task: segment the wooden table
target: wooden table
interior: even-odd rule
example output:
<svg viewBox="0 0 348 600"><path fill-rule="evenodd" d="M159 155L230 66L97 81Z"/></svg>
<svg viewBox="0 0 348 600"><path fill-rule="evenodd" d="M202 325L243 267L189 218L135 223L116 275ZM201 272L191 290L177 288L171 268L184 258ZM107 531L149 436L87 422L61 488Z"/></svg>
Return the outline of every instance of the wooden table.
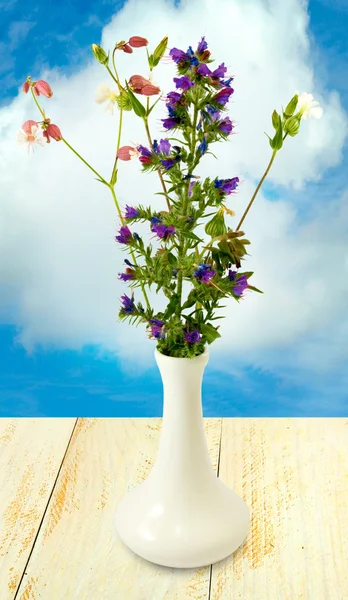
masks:
<svg viewBox="0 0 348 600"><path fill-rule="evenodd" d="M248 418L205 419L206 432L212 463L218 469L220 440L221 444L219 476L247 501L252 513L251 530L243 545L231 556L215 565L199 569L177 570L154 565L136 556L122 544L114 530L114 512L124 493L148 476L156 454L162 419L122 419L23 418L0 419L0 600L292 600L348 600L348 420L339 418L296 419Z"/></svg>

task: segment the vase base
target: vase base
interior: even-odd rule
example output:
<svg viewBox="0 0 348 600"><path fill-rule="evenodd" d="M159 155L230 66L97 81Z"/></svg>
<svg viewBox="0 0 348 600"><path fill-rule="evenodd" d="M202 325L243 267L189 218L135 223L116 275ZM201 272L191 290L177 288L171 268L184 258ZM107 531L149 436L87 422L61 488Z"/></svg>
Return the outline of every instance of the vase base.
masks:
<svg viewBox="0 0 348 600"><path fill-rule="evenodd" d="M245 539L248 533L250 522L250 512L244 500L224 484L215 476L204 491L178 494L168 493L168 489L160 494L149 478L125 495L118 508L116 516L116 528L119 536L123 543L138 556L158 565L175 568L201 568L222 560L235 552Z"/></svg>

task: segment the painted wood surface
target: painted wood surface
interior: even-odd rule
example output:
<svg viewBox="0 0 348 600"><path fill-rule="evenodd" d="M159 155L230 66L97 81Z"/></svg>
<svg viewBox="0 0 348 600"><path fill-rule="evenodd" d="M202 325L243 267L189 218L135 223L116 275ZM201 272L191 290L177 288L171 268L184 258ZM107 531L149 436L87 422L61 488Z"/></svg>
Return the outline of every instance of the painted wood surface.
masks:
<svg viewBox="0 0 348 600"><path fill-rule="evenodd" d="M348 420L339 418L223 419L221 454L219 477L243 497L251 510L252 518L249 533L244 543L232 556L214 565L212 571L211 600L249 599L254 600L348 600Z"/></svg>
<svg viewBox="0 0 348 600"><path fill-rule="evenodd" d="M156 455L162 419L79 419L69 444L68 420L71 434L74 420L50 419L50 436L35 424L41 419L3 419L3 449L0 455L0 466L6 465L5 485L0 492L0 515L10 514L9 506L21 502L21 521L7 529L6 551L0 560L1 600L136 600L348 600L348 420L332 418L308 419L204 419L212 464L217 468L222 424L219 477L244 498L251 509L252 519L249 535L242 546L231 556L217 564L200 569L176 570L154 565L138 557L124 547L115 533L113 520L117 505L125 492L147 477ZM48 473L53 484L68 442L68 449L45 515L45 507L49 494ZM25 567L25 574L17 593L15 588ZM30 492L24 490L28 480ZM36 541L35 536L44 515ZM35 532L32 522L38 522ZM16 567L16 575L9 565Z"/></svg>
<svg viewBox="0 0 348 600"><path fill-rule="evenodd" d="M26 419L0 419L0 600L13 600L28 559L45 510L74 427L77 419Z"/></svg>
<svg viewBox="0 0 348 600"><path fill-rule="evenodd" d="M210 575L210 567L198 570L176 570L154 565L136 556L122 544L115 531L114 516L117 506L125 492L144 480L150 471L156 455L162 419L80 419L74 433L66 458L22 583L18 596L19 600L174 600L208 598ZM208 444L213 465L217 468L221 430L221 419L210 419L205 421Z"/></svg>

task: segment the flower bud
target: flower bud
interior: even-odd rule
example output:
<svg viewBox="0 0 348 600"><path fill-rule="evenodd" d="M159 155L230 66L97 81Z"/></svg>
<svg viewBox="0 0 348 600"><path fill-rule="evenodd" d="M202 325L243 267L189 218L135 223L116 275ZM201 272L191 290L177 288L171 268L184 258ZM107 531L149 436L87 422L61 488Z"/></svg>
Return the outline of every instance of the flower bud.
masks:
<svg viewBox="0 0 348 600"><path fill-rule="evenodd" d="M116 101L119 107L123 109L124 110L128 111L132 110L132 104L129 97L128 93L124 90L121 90L120 94L116 97Z"/></svg>
<svg viewBox="0 0 348 600"><path fill-rule="evenodd" d="M139 36L132 36L129 40L128 42L131 47L136 48L147 46L149 42L148 41L147 39Z"/></svg>
<svg viewBox="0 0 348 600"><path fill-rule="evenodd" d="M293 137L298 134L300 127L300 120L297 116L293 116L285 120L284 127L284 131Z"/></svg>
<svg viewBox="0 0 348 600"><path fill-rule="evenodd" d="M91 47L94 56L99 63L103 65L107 65L108 61L108 56L103 48L96 44L92 44Z"/></svg>
<svg viewBox="0 0 348 600"><path fill-rule="evenodd" d="M133 49L128 44L124 44L121 48L125 53L133 53Z"/></svg>
<svg viewBox="0 0 348 600"><path fill-rule="evenodd" d="M60 130L58 126L54 124L49 124L46 130L47 135L52 138L56 141L60 141L62 139L62 135Z"/></svg>
<svg viewBox="0 0 348 600"><path fill-rule="evenodd" d="M293 115L296 109L298 102L298 94L295 94L295 95L288 104L285 109L284 114L285 117L289 117Z"/></svg>
<svg viewBox="0 0 348 600"><path fill-rule="evenodd" d="M26 81L23 83L22 90L25 94L26 93L29 91L30 87L28 82Z"/></svg>
<svg viewBox="0 0 348 600"><path fill-rule="evenodd" d="M279 115L275 109L272 114L272 122L274 129L278 130L278 127L280 119Z"/></svg>
<svg viewBox="0 0 348 600"><path fill-rule="evenodd" d="M52 97L53 93L48 83L42 80L40 80L35 83L34 88L36 95L40 95L41 94L46 97L48 98Z"/></svg>
<svg viewBox="0 0 348 600"><path fill-rule="evenodd" d="M165 36L158 45L154 51L151 57L152 65L153 67L157 66L162 57L163 57L167 47L168 41L168 36Z"/></svg>
<svg viewBox="0 0 348 600"><path fill-rule="evenodd" d="M213 238L227 233L227 230L224 219L224 211L221 207L215 216L206 224L205 228L205 232Z"/></svg>

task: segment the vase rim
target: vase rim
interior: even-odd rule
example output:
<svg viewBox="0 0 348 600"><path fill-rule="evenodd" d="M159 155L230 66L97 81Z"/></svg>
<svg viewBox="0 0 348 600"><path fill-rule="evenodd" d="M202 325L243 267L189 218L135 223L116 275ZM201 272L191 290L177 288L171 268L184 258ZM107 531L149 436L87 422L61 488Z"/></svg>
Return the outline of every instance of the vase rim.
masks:
<svg viewBox="0 0 348 600"><path fill-rule="evenodd" d="M191 361L193 361L197 359L209 357L209 352L208 348L205 348L204 352L192 358L184 357L174 357L166 355L162 353L156 348L155 349L155 353L154 351L155 356L159 356L164 359L169 359Z"/></svg>

